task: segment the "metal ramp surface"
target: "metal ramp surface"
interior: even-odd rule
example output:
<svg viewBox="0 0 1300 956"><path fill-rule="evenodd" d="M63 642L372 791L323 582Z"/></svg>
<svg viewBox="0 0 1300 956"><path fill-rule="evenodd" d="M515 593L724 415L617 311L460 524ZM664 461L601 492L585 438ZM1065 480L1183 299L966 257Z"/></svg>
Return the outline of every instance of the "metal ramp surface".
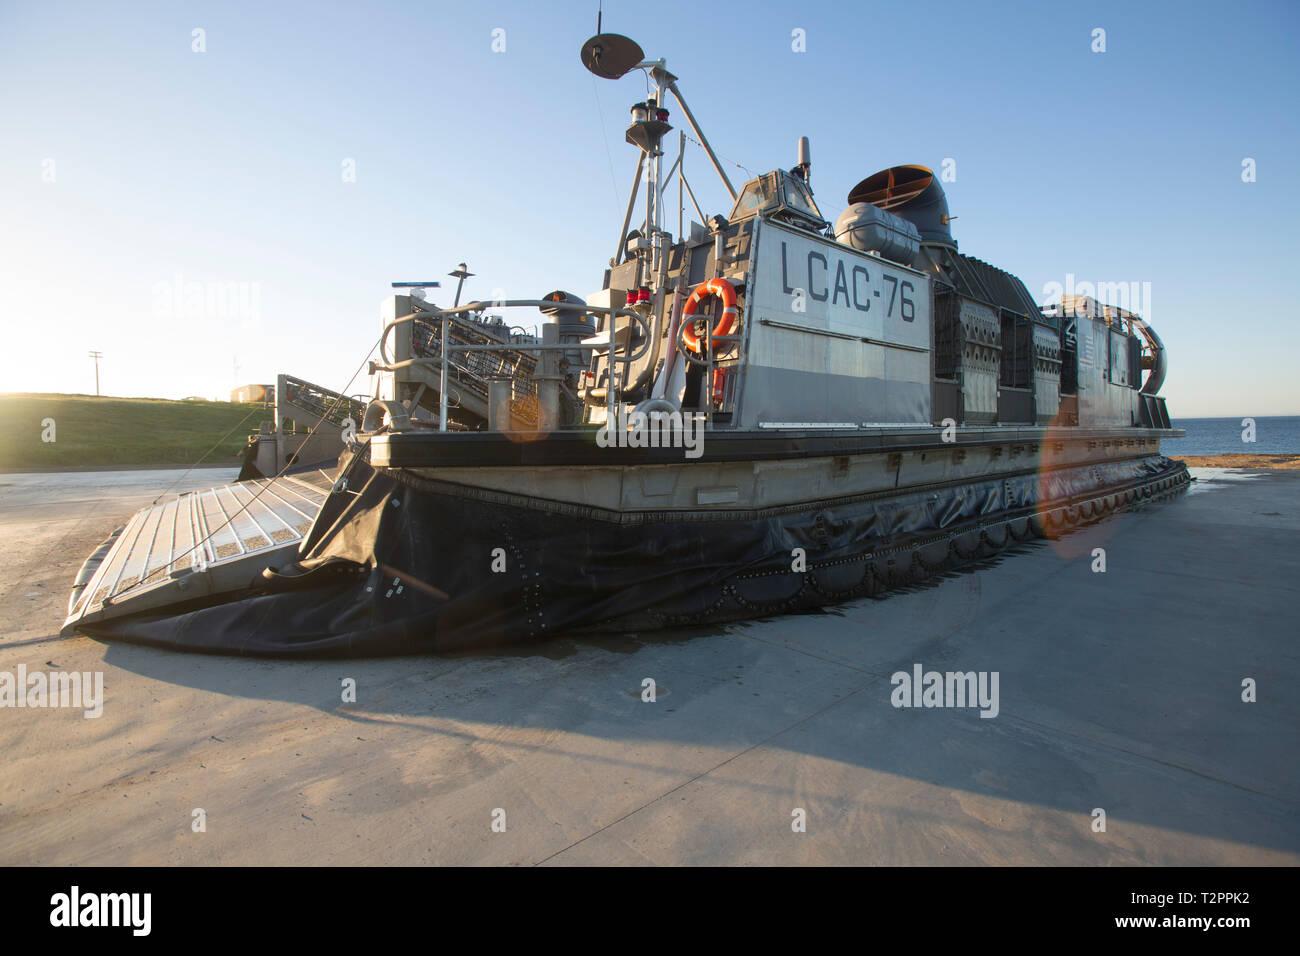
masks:
<svg viewBox="0 0 1300 956"><path fill-rule="evenodd" d="M329 494L334 479L322 469L264 479L236 482L186 494L140 510L90 557L77 577L62 634L71 634L76 626L248 586L266 566L279 566L292 559Z"/></svg>

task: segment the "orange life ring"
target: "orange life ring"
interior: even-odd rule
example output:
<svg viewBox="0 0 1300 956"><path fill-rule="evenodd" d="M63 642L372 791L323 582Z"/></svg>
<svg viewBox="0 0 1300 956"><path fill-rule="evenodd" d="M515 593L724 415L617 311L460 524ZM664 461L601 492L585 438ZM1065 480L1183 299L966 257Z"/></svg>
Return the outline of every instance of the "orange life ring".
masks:
<svg viewBox="0 0 1300 956"><path fill-rule="evenodd" d="M729 334L736 325L739 311L737 305L737 294L731 282L723 278L713 278L703 282L694 289L683 308L682 321L685 325L681 336L683 341L690 350L697 353L702 351L700 337L695 330L693 321L700 303L711 296L717 296L723 303L723 312L711 334L713 338Z"/></svg>

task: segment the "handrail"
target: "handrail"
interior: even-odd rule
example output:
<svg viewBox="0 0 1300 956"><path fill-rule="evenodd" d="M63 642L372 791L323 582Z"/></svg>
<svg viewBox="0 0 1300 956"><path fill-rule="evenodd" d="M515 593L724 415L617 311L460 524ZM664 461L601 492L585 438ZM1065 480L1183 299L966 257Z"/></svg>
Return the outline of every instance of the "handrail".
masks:
<svg viewBox="0 0 1300 956"><path fill-rule="evenodd" d="M485 310L491 308L533 307L538 308L556 308L557 302L550 300L508 300L489 302L476 302L453 309L415 312L393 319L385 324L379 345L380 354L387 365L392 361L387 352L388 331L400 324L420 319L432 319L453 318L464 312ZM618 360L626 363L640 358L649 342L650 332L648 325L639 313L625 307L573 305L571 310L589 313L628 316L637 322L641 328L646 345L626 359ZM455 351L470 349L484 350L502 348L524 351L573 350L574 345L560 345L546 346L539 343L503 343L499 346L456 346ZM611 322L611 342L613 346L613 330Z"/></svg>
<svg viewBox="0 0 1300 956"><path fill-rule="evenodd" d="M446 310L435 309L410 313L385 323L379 342L379 349L383 364L371 363L371 371L392 371L418 365L437 365L441 371L439 390L440 402L440 426L444 431L447 426L446 386L451 352L491 351L537 352L574 350L574 344L504 343L492 345L453 345L448 342L449 322L463 313L482 312L489 308L532 307L542 309L554 309L558 305L552 300L500 300L488 303L478 301ZM649 325L639 313L627 307L574 305L572 311L608 315L608 359L610 379L607 395L610 417L613 409L615 390L615 362L623 364L622 387L626 386L632 362L642 357L654 343ZM387 351L387 341L390 331L399 324L418 320L440 320L440 355L436 358L416 358L393 362ZM629 316L639 327L642 334L642 345L620 358L616 358L616 316Z"/></svg>

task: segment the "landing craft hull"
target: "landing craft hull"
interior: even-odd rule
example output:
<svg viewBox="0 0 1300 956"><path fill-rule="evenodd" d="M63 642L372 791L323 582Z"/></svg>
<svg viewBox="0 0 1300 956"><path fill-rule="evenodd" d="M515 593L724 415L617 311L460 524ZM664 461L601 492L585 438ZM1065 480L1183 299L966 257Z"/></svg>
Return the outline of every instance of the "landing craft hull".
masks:
<svg viewBox="0 0 1300 956"><path fill-rule="evenodd" d="M260 432L250 453L263 475L357 439L364 451L288 495L277 481L245 482L144 510L86 562L64 628L185 649L232 653L358 655L418 652L542 639L564 630L709 624L828 604L903 586L1039 534L1051 535L1186 485L1186 468L1159 455L1160 440L1179 437L1157 392L1168 368L1163 343L1140 315L1075 295L1041 308L1016 276L959 251L940 178L925 166L892 166L858 182L833 227L813 197L809 143L801 138L796 166L752 177L737 193L683 99L677 77L626 37L602 33L583 44L581 61L595 75L614 80L645 64L657 93L634 105L625 140L639 149L637 177L600 290L584 299L561 289L536 299L461 302L462 262L453 307L441 309L424 295L438 283L404 281L385 303L373 399L366 404L284 375L277 382L275 430ZM680 201L677 236L665 229L663 159L671 94L718 172L734 206L687 229ZM547 320L536 337L506 327L496 308L537 308ZM629 232L642 178L646 183L644 227Z"/></svg>
<svg viewBox="0 0 1300 956"><path fill-rule="evenodd" d="M720 504L662 509L599 507L509 491L508 480L521 480L520 468L475 468L479 483L459 484L456 469L384 469L356 460L345 471L350 488L330 495L305 543L305 556L241 592L83 626L91 635L192 650L239 654L363 656L503 645L585 628L640 629L718 623L820 606L880 593L986 557L1037 535L1055 535L1140 502L1180 491L1189 480L1185 467L1156 453L1051 463L1033 459L1008 460L984 445L965 448L966 455L990 457L979 476L941 480L950 463L928 473L941 479L872 490L877 467L902 469L902 453L879 451L857 455L805 458L797 467L810 481L823 474L865 475L850 492L773 504L780 490ZM569 486L595 498L610 478L569 465ZM630 466L621 476L645 492L648 466ZM723 468L756 470L753 461L718 463ZM700 475L698 463L665 466ZM531 487L546 479L528 468Z"/></svg>

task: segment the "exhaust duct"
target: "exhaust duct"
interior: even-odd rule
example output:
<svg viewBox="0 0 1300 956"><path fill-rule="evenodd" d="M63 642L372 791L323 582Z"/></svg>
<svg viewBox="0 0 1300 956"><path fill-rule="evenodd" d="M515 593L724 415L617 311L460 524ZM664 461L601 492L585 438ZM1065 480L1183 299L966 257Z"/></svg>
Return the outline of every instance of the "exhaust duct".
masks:
<svg viewBox="0 0 1300 956"><path fill-rule="evenodd" d="M885 169L864 179L851 190L848 197L849 204L867 203L912 223L919 232L922 242L946 245L955 249L957 245L951 234L946 196L933 171L926 167L917 165L903 165Z"/></svg>

